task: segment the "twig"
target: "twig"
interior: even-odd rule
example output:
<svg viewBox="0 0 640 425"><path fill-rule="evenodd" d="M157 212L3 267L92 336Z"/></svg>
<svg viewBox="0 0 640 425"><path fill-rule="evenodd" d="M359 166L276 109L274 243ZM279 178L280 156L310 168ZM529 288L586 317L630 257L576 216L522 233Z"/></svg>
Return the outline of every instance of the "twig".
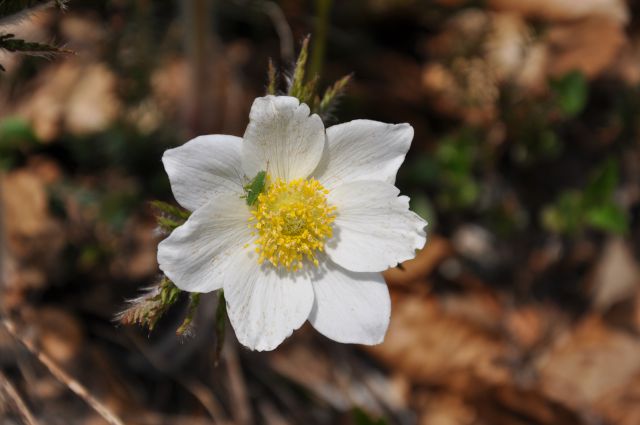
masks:
<svg viewBox="0 0 640 425"><path fill-rule="evenodd" d="M217 52L214 47L213 38L211 13L212 9L210 0L189 0L181 2L183 9L183 20L185 28L185 41L190 72L189 81L189 92L186 116L187 121L186 126L190 135L205 134L210 131L213 124L211 120L215 115L212 110L212 104L210 95L211 90L206 89L215 86L214 79L216 74L211 72L210 66Z"/></svg>
<svg viewBox="0 0 640 425"><path fill-rule="evenodd" d="M19 334L15 325L11 320L4 318L2 323L9 333L18 341L41 363L45 366L54 377L64 384L74 393L83 400L111 425L124 425L124 422L103 404L90 394L86 388L62 369L48 356L36 348L33 343L25 339Z"/></svg>
<svg viewBox="0 0 640 425"><path fill-rule="evenodd" d="M39 425L38 421L36 420L28 409L26 404L17 391L5 375L0 371L0 389L10 398L21 417L26 425Z"/></svg>

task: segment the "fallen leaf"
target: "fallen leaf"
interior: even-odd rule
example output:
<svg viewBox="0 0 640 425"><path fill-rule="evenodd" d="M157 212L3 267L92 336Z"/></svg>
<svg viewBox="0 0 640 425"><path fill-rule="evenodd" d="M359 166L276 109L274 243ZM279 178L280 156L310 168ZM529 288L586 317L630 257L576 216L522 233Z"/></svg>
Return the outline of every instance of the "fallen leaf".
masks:
<svg viewBox="0 0 640 425"><path fill-rule="evenodd" d="M427 399L425 405L421 407L419 425L472 425L477 423L477 413L474 407L458 396L446 393L444 394L429 395L425 397Z"/></svg>
<svg viewBox="0 0 640 425"><path fill-rule="evenodd" d="M512 12L528 17L533 17L551 20L556 20L563 21L577 19L592 16L602 16L622 24L626 24L629 20L629 12L625 0L581 0L577 1L573 0L489 0L488 6L497 10Z"/></svg>
<svg viewBox="0 0 640 425"><path fill-rule="evenodd" d="M84 65L77 59L63 61L44 70L35 81L32 91L21 99L16 108L16 113L28 119L32 124L35 133L41 141L48 142L54 139L64 130L76 134L86 134L106 129L116 118L121 105L115 93L116 78L106 65L99 63Z"/></svg>
<svg viewBox="0 0 640 425"><path fill-rule="evenodd" d="M617 58L626 42L625 28L618 22L605 17L596 16L578 21L555 25L551 27L545 37L550 49L549 66L549 74L553 76L561 76L573 71L580 71L590 78L596 77L609 68Z"/></svg>
<svg viewBox="0 0 640 425"><path fill-rule="evenodd" d="M105 64L95 63L83 68L79 79L74 85L66 106L64 118L67 130L73 134L81 135L93 133L107 129L116 118L120 107L120 103L115 93L116 87L116 77Z"/></svg>
<svg viewBox="0 0 640 425"><path fill-rule="evenodd" d="M489 382L502 382L509 379L510 372L499 362L508 356L507 347L496 332L479 326L471 321L448 313L436 298L424 296L394 294L391 323L383 344L369 348L371 353L393 370L404 374L414 382L463 386L479 380Z"/></svg>
<svg viewBox="0 0 640 425"><path fill-rule="evenodd" d="M26 169L20 169L10 173L4 177L0 176L2 203L4 218L4 230L6 241L6 288L19 291L29 288L42 287L60 266L58 256L64 246L64 234L59 224L49 214L46 187L42 179L33 171ZM6 299L19 302L19 297L10 296Z"/></svg>
<svg viewBox="0 0 640 425"><path fill-rule="evenodd" d="M640 372L640 340L628 333L608 326L598 316L589 316L578 323L576 327L560 336L546 354L539 359L538 368L540 374L539 383L544 393L571 408L578 409L586 405L591 405L614 390L624 387Z"/></svg>
<svg viewBox="0 0 640 425"><path fill-rule="evenodd" d="M612 238L607 241L600 258L594 267L590 281L590 289L593 306L599 311L604 311L613 305L619 302L632 299L640 286L640 269L628 244L622 238Z"/></svg>

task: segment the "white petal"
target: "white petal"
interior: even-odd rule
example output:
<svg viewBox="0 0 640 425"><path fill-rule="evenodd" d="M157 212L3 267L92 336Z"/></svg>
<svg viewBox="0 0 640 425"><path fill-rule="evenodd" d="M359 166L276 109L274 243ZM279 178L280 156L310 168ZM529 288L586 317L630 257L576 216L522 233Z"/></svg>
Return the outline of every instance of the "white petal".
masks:
<svg viewBox="0 0 640 425"><path fill-rule="evenodd" d="M319 116L315 114L310 116L309 107L305 104L300 104L297 98L284 96L268 96L255 99L250 114L250 122L245 133L242 154L242 164L245 174L250 177L255 176L259 171L267 170L272 177L288 180L308 177L318 164L325 146L325 137L324 126Z"/></svg>
<svg viewBox="0 0 640 425"><path fill-rule="evenodd" d="M398 196L399 190L390 184L379 181L357 181L337 187L328 194L328 202L337 207L337 215L334 224L334 237L326 244L326 251L332 260L348 270L359 272L378 272L383 271L415 256L415 250L423 247L426 239L425 227L427 223L409 209L409 198L405 196Z"/></svg>
<svg viewBox="0 0 640 425"><path fill-rule="evenodd" d="M209 135L195 138L179 147L167 150L164 154L162 160L169 178L174 196L179 204L192 212L204 204L217 194L227 192L242 193L242 171L240 158L242 143L242 138L226 135Z"/></svg>
<svg viewBox="0 0 640 425"><path fill-rule="evenodd" d="M389 324L391 306L389 292L381 273L357 273L348 271L328 260L322 265L317 277L311 280L315 295L315 302L309 318L310 323L322 334L338 342L374 345L382 342Z"/></svg>
<svg viewBox="0 0 640 425"><path fill-rule="evenodd" d="M220 194L215 196L207 203L195 211L184 224L177 228L164 240L158 245L158 261L160 268L180 289L191 292L208 292L221 288L223 284L223 276L227 271L228 257L235 251L240 251L252 238L248 225L250 214L245 201L236 194Z"/></svg>
<svg viewBox="0 0 640 425"><path fill-rule="evenodd" d="M269 265L258 265L257 256L250 248L237 253L230 259L229 268L224 280L224 288L229 319L240 343L253 350L261 351L274 349L306 321L312 308L314 295L308 275L300 273L279 272Z"/></svg>
<svg viewBox="0 0 640 425"><path fill-rule="evenodd" d="M327 129L327 148L319 165L313 174L328 190L342 184L358 180L379 180L394 184L398 169L402 163L409 148L414 134L413 128L408 124L389 124L368 120L357 120L333 126Z"/></svg>

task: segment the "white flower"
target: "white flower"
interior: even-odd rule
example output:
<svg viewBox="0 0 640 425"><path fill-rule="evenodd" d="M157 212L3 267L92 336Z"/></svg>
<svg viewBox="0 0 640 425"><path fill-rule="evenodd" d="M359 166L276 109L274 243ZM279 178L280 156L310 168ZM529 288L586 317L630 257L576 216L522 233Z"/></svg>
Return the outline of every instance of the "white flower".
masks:
<svg viewBox="0 0 640 425"><path fill-rule="evenodd" d="M268 96L254 100L244 138L225 135L200 136L177 148L166 151L163 160L176 200L185 208L193 212L187 222L173 231L158 247L158 261L161 269L180 289L193 292L207 292L224 289L230 321L240 342L253 350L272 350L307 320L321 333L336 341L346 343L377 344L383 340L390 319L390 297L381 272L413 257L425 242L425 222L409 209L409 199L394 186L395 177L413 138L413 128L407 124L392 125L368 120L356 120L325 129L322 120L294 97ZM244 186L261 171L267 171L267 184L255 203L249 207Z"/></svg>

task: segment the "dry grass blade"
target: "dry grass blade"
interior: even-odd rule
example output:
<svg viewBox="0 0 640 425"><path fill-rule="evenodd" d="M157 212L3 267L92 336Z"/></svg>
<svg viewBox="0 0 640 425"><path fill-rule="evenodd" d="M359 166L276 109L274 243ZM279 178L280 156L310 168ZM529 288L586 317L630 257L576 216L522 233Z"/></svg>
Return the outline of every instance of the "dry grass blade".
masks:
<svg viewBox="0 0 640 425"><path fill-rule="evenodd" d="M2 323L9 333L18 341L48 369L54 377L64 384L74 393L88 404L92 408L110 425L124 425L123 421L107 407L93 396L89 392L83 385L69 375L62 369L48 356L36 348L32 343L21 336L13 322L8 319L3 319Z"/></svg>
<svg viewBox="0 0 640 425"><path fill-rule="evenodd" d="M264 10L271 20L280 40L280 50L282 59L286 62L292 61L294 56L294 50L293 33L280 6L276 2L268 1L263 4Z"/></svg>
<svg viewBox="0 0 640 425"><path fill-rule="evenodd" d="M337 81L325 91L322 98L315 108L322 118L326 120L331 115L336 102L344 93L348 85L352 78L352 74L343 77Z"/></svg>
<svg viewBox="0 0 640 425"><path fill-rule="evenodd" d="M296 97L302 101L305 90L305 78L306 66L308 55L308 46L310 37L308 35L303 41L299 55L294 69L290 87L288 92L290 96Z"/></svg>
<svg viewBox="0 0 640 425"><path fill-rule="evenodd" d="M15 388L4 374L0 373L0 394L4 393L9 398L15 409L26 425L38 425L39 423L30 412L26 404Z"/></svg>
<svg viewBox="0 0 640 425"><path fill-rule="evenodd" d="M276 81L277 78L276 71L275 67L271 58L270 57L268 64L268 84L266 92L270 95L275 95L276 93L277 82Z"/></svg>

